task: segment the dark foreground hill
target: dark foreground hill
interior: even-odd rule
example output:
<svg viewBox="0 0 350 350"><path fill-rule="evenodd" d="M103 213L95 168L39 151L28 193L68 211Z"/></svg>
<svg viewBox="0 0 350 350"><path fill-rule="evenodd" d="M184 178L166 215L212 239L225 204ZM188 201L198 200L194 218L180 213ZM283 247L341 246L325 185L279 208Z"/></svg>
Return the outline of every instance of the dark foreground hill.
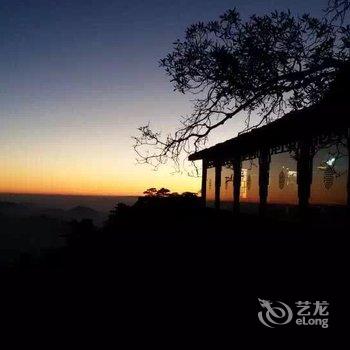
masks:
<svg viewBox="0 0 350 350"><path fill-rule="evenodd" d="M232 336L242 328L253 334L262 327L257 320L258 298L269 300L280 300L292 304L300 300L326 300L332 305L330 323L334 329L341 327L344 310L341 306L346 300L345 279L347 268L346 224L336 225L331 229L318 222L308 221L287 222L242 215L234 216L230 213L201 208L197 198L176 199L164 198L141 198L134 206L118 205L103 228L98 228L89 220L76 221L68 238L68 246L50 251L39 260L22 259L21 263L6 272L5 276L16 276L16 283L10 282L10 291L15 284L18 290L26 289L26 297L21 299L21 305L36 301L36 305L50 305L56 312L76 310L80 325L88 323L85 327L108 327L111 321L121 323L117 331L131 327L139 332L147 329L148 336L157 337L161 334L175 337L187 332L198 339L204 340L214 336L218 344L225 339L234 343Z"/></svg>

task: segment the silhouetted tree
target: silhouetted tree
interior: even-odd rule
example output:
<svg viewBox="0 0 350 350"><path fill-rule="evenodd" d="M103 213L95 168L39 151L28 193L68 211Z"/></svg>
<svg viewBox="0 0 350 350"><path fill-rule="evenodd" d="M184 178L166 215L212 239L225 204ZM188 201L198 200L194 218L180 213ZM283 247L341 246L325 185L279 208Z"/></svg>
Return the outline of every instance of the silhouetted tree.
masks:
<svg viewBox="0 0 350 350"><path fill-rule="evenodd" d="M148 197L153 197L157 195L157 189L155 188L150 188L143 192L144 195Z"/></svg>
<svg viewBox="0 0 350 350"><path fill-rule="evenodd" d="M155 188L150 188L143 192L143 194L147 197L165 197L169 196L171 192L170 190L166 188L162 188L158 190Z"/></svg>
<svg viewBox="0 0 350 350"><path fill-rule="evenodd" d="M119 216L124 215L125 215L125 213L129 212L130 208L131 207L121 202L115 206L113 210L111 210L109 216L109 220L113 220Z"/></svg>
<svg viewBox="0 0 350 350"><path fill-rule="evenodd" d="M184 192L180 195L184 198L196 198L198 197L196 193L190 192Z"/></svg>
<svg viewBox="0 0 350 350"><path fill-rule="evenodd" d="M180 197L180 194L177 192L173 192L169 194L169 197Z"/></svg>
<svg viewBox="0 0 350 350"><path fill-rule="evenodd" d="M245 112L247 129L252 126L251 117L252 112L258 117L253 126L257 126L284 115L287 111L300 109L317 103L328 89L336 74L349 60L350 30L349 26L337 25L326 16L322 19L314 18L307 14L297 18L289 12L274 12L268 15L258 16L254 15L246 22L242 20L237 10L233 9L228 11L217 20L206 23L200 22L192 25L187 29L184 40L175 41L173 51L160 61L160 66L164 68L177 92L194 94L195 100L192 114L182 118L181 125L174 134L164 136L151 128L149 124L139 128L140 134L135 140L134 147L141 163L148 163L156 167L172 159L178 167L181 154L200 150L206 143L210 133L241 113ZM330 0L329 11L348 7L348 1Z"/></svg>
<svg viewBox="0 0 350 350"><path fill-rule="evenodd" d="M350 0L329 0L328 3L328 7L326 11L328 15L329 15L333 16L331 20L335 20L339 19L343 22L346 15L350 7Z"/></svg>
<svg viewBox="0 0 350 350"><path fill-rule="evenodd" d="M162 188L158 190L156 195L159 197L165 197L169 196L171 191L169 189L165 188Z"/></svg>

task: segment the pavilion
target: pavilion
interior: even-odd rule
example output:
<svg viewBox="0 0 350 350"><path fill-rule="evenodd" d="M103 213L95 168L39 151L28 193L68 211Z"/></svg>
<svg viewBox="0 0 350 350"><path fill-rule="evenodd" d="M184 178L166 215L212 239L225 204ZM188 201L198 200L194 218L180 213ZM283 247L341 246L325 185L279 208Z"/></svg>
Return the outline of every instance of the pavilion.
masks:
<svg viewBox="0 0 350 350"><path fill-rule="evenodd" d="M328 94L317 105L301 110L291 112L273 122L241 134L236 137L190 155L189 160L193 161L202 160L202 197L207 207L233 210L237 212L257 213L264 214L268 212L290 213L295 209L306 209L310 207L339 208L349 207L350 200L349 159L350 96L349 91L350 75L347 70L339 74Z"/></svg>

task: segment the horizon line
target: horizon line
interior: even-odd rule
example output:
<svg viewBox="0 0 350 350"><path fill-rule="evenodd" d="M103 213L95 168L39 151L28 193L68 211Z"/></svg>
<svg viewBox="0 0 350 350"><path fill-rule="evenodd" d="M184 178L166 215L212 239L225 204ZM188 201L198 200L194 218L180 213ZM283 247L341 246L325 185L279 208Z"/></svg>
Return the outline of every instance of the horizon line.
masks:
<svg viewBox="0 0 350 350"><path fill-rule="evenodd" d="M3 195L33 195L54 196L77 196L84 197L82 196L91 197L138 197L143 195L141 194L130 194L126 195L116 194L84 194L64 193L54 193L34 192L4 192L0 191L0 196Z"/></svg>

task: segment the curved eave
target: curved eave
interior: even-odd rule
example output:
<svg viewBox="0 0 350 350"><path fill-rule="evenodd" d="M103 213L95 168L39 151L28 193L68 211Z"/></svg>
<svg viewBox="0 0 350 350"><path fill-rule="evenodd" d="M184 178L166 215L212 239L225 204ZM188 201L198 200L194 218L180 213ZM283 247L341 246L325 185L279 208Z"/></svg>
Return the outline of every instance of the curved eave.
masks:
<svg viewBox="0 0 350 350"><path fill-rule="evenodd" d="M327 132L339 130L349 126L349 104L327 105L323 103L312 107L298 111L292 112L279 119L264 126L243 134L219 144L192 154L188 158L192 161L203 159L211 160L216 159L224 159L231 156L252 153L263 147L272 147L284 143L292 142Z"/></svg>

